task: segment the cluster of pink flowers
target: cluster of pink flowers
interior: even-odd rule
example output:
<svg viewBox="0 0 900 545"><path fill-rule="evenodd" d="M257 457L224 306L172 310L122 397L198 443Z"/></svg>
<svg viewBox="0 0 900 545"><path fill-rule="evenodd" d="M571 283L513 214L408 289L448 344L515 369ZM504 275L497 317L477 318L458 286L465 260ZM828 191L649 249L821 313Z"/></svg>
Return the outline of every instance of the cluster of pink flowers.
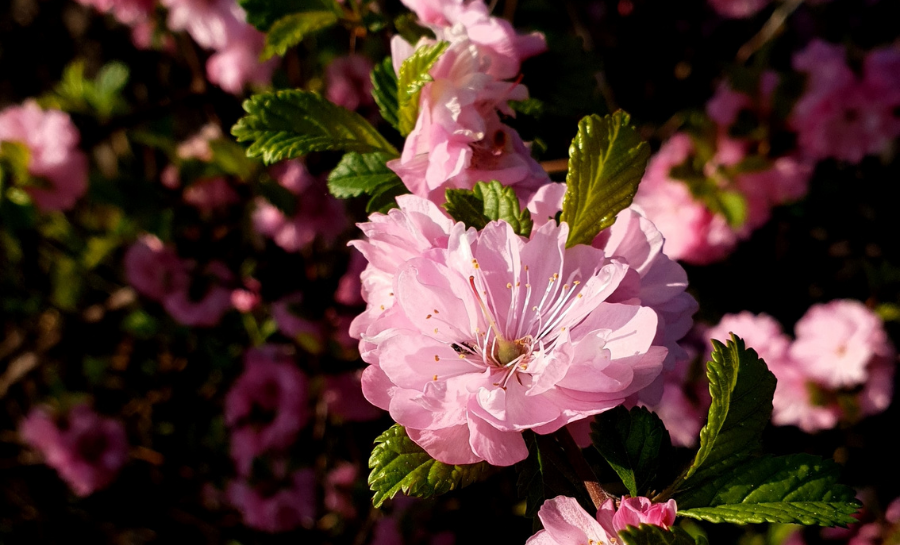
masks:
<svg viewBox="0 0 900 545"><path fill-rule="evenodd" d="M125 431L120 422L99 415L86 405L76 405L62 418L56 419L47 411L39 407L34 408L20 424L20 434L25 441L40 452L47 464L55 469L77 495L86 496L109 485L127 460L128 452L128 443Z"/></svg>
<svg viewBox="0 0 900 545"><path fill-rule="evenodd" d="M88 182L88 161L86 155L78 149L80 135L67 113L54 110L42 110L35 101L29 101L20 106L12 106L0 111L0 144L5 142L24 145L28 153L27 171L31 179L20 181L38 209L42 211L67 210L73 207L78 199L86 193Z"/></svg>
<svg viewBox="0 0 900 545"><path fill-rule="evenodd" d="M798 143L803 153L814 159L833 158L854 163L861 161L864 156L883 152L900 133L900 115L896 112L900 104L900 47L886 47L868 52L863 60L862 73L858 77L845 60L845 48L816 39L803 50L794 55L793 68L807 76L806 90L793 110L790 123L798 135Z"/></svg>
<svg viewBox="0 0 900 545"><path fill-rule="evenodd" d="M707 337L724 341L731 332L743 338L748 346L754 348L765 361L778 380L774 398L773 423L777 425L795 425L807 432L831 429L843 421L851 421L884 411L892 399L896 356L894 348L885 332L880 318L862 304L852 300L837 300L829 303L812 306L795 326L795 338L792 342L774 319L764 314L754 315L748 312L725 316L719 324L707 332Z"/></svg>
<svg viewBox="0 0 900 545"><path fill-rule="evenodd" d="M369 402L388 411L431 456L445 463L460 464L486 460L493 465L510 465L528 456L521 431L529 428L542 435L620 404L658 382L668 353L679 351L676 342L690 326L695 303L685 292L684 271L662 253L662 238L649 222L629 210L592 246L565 247L569 226L548 222L535 229L529 239L516 235L506 222L492 222L481 233L452 221L432 202L412 195L397 198L400 208L385 215L375 214L361 227L368 240L352 242L370 262L361 278L367 310L353 321L351 332L360 342L361 357L370 364L363 375L363 390Z"/></svg>
<svg viewBox="0 0 900 545"><path fill-rule="evenodd" d="M124 257L125 272L129 283L139 292L149 298L161 303L171 316L184 325L199 327L214 327L232 306L234 276L224 264L218 261L211 262L204 267L199 267L193 262L180 259L173 249L165 245L154 235L144 235L129 248Z"/></svg>
<svg viewBox="0 0 900 545"><path fill-rule="evenodd" d="M257 199L256 208L253 213L253 225L257 232L272 239L277 245L289 252L297 252L307 247L318 237L326 243L331 243L347 226L343 206L340 201L329 195L324 180L311 175L301 161L292 160L279 163L271 169L271 174L279 184L297 197L296 208L293 216L289 217L281 210L261 197Z"/></svg>
<svg viewBox="0 0 900 545"><path fill-rule="evenodd" d="M498 112L514 115L506 101L527 99L527 89L518 83L506 81L519 73L521 61L545 50L544 37L538 34L519 36L508 22L490 15L486 5L480 0L404 0L405 4L417 14L421 22L433 30L437 38L451 44L428 73L434 79L422 89L419 101L419 113L415 127L407 138L401 157L388 163L412 193L442 205L447 188L471 188L475 182L496 180L516 188L521 197L528 197L549 180L516 131L501 122ZM436 42L424 38L414 47L398 36L392 40L392 57L395 70L419 47Z"/></svg>
<svg viewBox="0 0 900 545"><path fill-rule="evenodd" d="M706 113L716 126L715 140L698 146L693 135L678 133L668 140L651 160L634 201L636 206L663 231L667 241L667 253L674 258L695 264L706 264L722 259L732 251L739 240L749 238L750 234L769 220L772 207L799 199L805 195L813 168L812 163L790 155L769 159L759 157L765 166L744 167L746 160L752 157L753 141L729 135L729 128L735 124L742 109L753 111L760 116L768 115L770 97L779 79L772 73L766 73L761 79L758 98L738 92L723 83L707 104ZM677 179L673 169L696 165L699 159L703 164L696 174L715 191L727 191L742 200L745 216L740 225L731 225L723 214L713 210L695 193L709 191L707 187L691 188L692 181ZM699 152L709 146L716 150L713 156L700 159Z"/></svg>
<svg viewBox="0 0 900 545"><path fill-rule="evenodd" d="M98 11L112 15L117 21L132 28L132 41L136 47L144 49L148 48L152 45L155 26L153 19L153 14L156 4L155 0L76 0L82 5L94 8Z"/></svg>
<svg viewBox="0 0 900 545"><path fill-rule="evenodd" d="M544 528L526 541L526 545L571 545L591 543L603 544L618 543L618 533L630 526L637 527L642 524L653 525L667 529L674 525L677 509L675 500L669 500L665 503L655 504L645 497L627 497L622 500L617 510L612 499L603 504L594 517L587 513L575 499L564 496L558 496L544 502L538 513Z"/></svg>

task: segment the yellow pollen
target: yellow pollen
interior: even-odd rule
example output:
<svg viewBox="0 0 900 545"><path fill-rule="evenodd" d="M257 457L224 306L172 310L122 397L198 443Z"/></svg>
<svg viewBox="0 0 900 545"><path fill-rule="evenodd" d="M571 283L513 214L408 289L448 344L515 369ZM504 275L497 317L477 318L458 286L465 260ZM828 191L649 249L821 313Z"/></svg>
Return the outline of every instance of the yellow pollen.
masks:
<svg viewBox="0 0 900 545"><path fill-rule="evenodd" d="M583 296L583 294L579 293L577 296L577 298L582 298Z"/></svg>
<svg viewBox="0 0 900 545"><path fill-rule="evenodd" d="M512 287L512 284L511 283L507 283L506 287L509 289L513 288Z"/></svg>
<svg viewBox="0 0 900 545"><path fill-rule="evenodd" d="M531 288L530 284L526 283L526 288L529 289Z"/></svg>
<svg viewBox="0 0 900 545"><path fill-rule="evenodd" d="M459 358L461 359L465 359L466 358L465 354L459 354Z"/></svg>
<svg viewBox="0 0 900 545"><path fill-rule="evenodd" d="M517 281L516 286L517 287L519 287L520 286L520 282Z"/></svg>
<svg viewBox="0 0 900 545"><path fill-rule="evenodd" d="M576 280L576 281L573 282L573 284L577 286L578 285L582 282Z"/></svg>
<svg viewBox="0 0 900 545"><path fill-rule="evenodd" d="M438 355L435 355L434 358L436 362L440 361L440 359Z"/></svg>
<svg viewBox="0 0 900 545"><path fill-rule="evenodd" d="M380 308L382 311L386 309L385 308L384 305L380 305Z"/></svg>
<svg viewBox="0 0 900 545"><path fill-rule="evenodd" d="M438 375L434 375L433 377L433 381L437 381L438 379Z"/></svg>
<svg viewBox="0 0 900 545"><path fill-rule="evenodd" d="M568 284L564 284L563 288L564 290L568 290L570 286Z"/></svg>
<svg viewBox="0 0 900 545"><path fill-rule="evenodd" d="M438 333L438 328L435 328L434 331L435 334Z"/></svg>
<svg viewBox="0 0 900 545"><path fill-rule="evenodd" d="M538 309L538 307L537 306L533 306L532 309L533 311L537 311Z"/></svg>
<svg viewBox="0 0 900 545"><path fill-rule="evenodd" d="M528 265L525 265L524 268L525 271L528 271L529 269Z"/></svg>
<svg viewBox="0 0 900 545"><path fill-rule="evenodd" d="M433 315L429 314L426 317L426 319L429 319L433 317L431 316Z"/></svg>
<svg viewBox="0 0 900 545"><path fill-rule="evenodd" d="M439 311L436 309L434 309L433 312L435 314L439 314Z"/></svg>
<svg viewBox="0 0 900 545"><path fill-rule="evenodd" d="M555 279L554 277L550 277L549 280L550 283L553 283Z"/></svg>
<svg viewBox="0 0 900 545"><path fill-rule="evenodd" d="M394 293L392 292L389 293L390 296L394 296Z"/></svg>
<svg viewBox="0 0 900 545"><path fill-rule="evenodd" d="M558 279L559 275L558 273L554 273L553 277L554 279Z"/></svg>
<svg viewBox="0 0 900 545"><path fill-rule="evenodd" d="M566 331L566 327L562 327L561 330L562 332Z"/></svg>

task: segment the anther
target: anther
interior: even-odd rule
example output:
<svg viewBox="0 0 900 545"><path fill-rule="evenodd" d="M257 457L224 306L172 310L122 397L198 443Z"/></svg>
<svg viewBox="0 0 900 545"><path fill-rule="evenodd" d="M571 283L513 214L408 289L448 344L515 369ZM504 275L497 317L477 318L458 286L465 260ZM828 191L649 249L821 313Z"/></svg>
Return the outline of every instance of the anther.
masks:
<svg viewBox="0 0 900 545"><path fill-rule="evenodd" d="M440 361L440 359L438 355L435 355L434 358L436 362Z"/></svg>

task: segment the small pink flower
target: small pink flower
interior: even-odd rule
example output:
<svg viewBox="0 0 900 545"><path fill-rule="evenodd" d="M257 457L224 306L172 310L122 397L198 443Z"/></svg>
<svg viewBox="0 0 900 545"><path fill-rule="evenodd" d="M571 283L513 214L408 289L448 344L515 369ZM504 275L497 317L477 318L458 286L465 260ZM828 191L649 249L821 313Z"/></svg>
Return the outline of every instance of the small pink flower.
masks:
<svg viewBox="0 0 900 545"><path fill-rule="evenodd" d="M180 288L187 280L186 272L182 263L172 249L166 247L156 236L145 234L129 248L124 257L124 268L129 283L140 293L152 299L160 301L173 291Z"/></svg>
<svg viewBox="0 0 900 545"><path fill-rule="evenodd" d="M315 475L311 469L302 469L295 472L287 486L273 493L254 486L245 481L234 481L229 484L226 494L230 503L242 513L244 524L252 528L272 533L286 532L299 527L312 527L316 515L315 494Z"/></svg>
<svg viewBox="0 0 900 545"><path fill-rule="evenodd" d="M135 26L145 22L153 12L154 8L154 0L76 0L81 4L95 9L103 13L110 13L120 22L126 25Z"/></svg>
<svg viewBox="0 0 900 545"><path fill-rule="evenodd" d="M246 85L264 86L269 84L273 73L278 63L278 58L273 58L266 61L260 61L260 55L263 49L265 41L264 35L249 25L245 25L238 35L229 41L226 47L220 49L208 58L206 65L206 72L208 80L230 93L240 95Z"/></svg>
<svg viewBox="0 0 900 545"><path fill-rule="evenodd" d="M568 226L548 223L533 232L530 241L516 235L507 223L493 221L480 233L459 223L452 226L446 248L435 248L400 264L392 279L391 305L360 334L366 346L361 357L370 364L363 376L363 391L371 403L390 411L393 418L406 427L410 437L440 462L456 464L486 460L493 465L510 465L528 456L520 431L531 428L538 433L551 433L570 422L613 408L657 379L668 350L653 343L657 332L658 314L635 298L614 298L620 285L639 290L639 283L627 279L633 272L626 263L588 246L565 249Z"/></svg>
<svg viewBox="0 0 900 545"><path fill-rule="evenodd" d="M325 490L324 505L330 511L337 513L346 518L354 518L357 512L353 502L352 493L354 487L358 481L359 472L355 465L347 462L340 462L327 474L324 485Z"/></svg>
<svg viewBox="0 0 900 545"><path fill-rule="evenodd" d="M239 196L227 181L222 177L198 180L194 182L184 190L183 197L185 202L193 206L205 215L209 215L215 211L219 210L240 202Z"/></svg>
<svg viewBox="0 0 900 545"><path fill-rule="evenodd" d="M312 176L301 162L293 160L278 164L270 170L272 174L280 184L298 197L296 212L292 218L288 218L281 210L261 198L257 199L257 206L252 218L255 230L265 236L272 238L278 246L289 252L297 252L308 246L318 237L328 243L333 242L347 226L342 203L329 195L324 180Z"/></svg>
<svg viewBox="0 0 900 545"><path fill-rule="evenodd" d="M223 263L215 261L208 264L199 274L195 270L191 279L179 282L163 297L162 302L164 307L174 319L184 325L195 327L213 327L219 322L224 314L232 308L231 297L232 290L230 286L234 279L233 275Z"/></svg>
<svg viewBox="0 0 900 545"><path fill-rule="evenodd" d="M54 468L78 496L86 496L110 484L127 459L128 444L124 428L118 421L100 416L85 405L76 405L66 415L63 425L59 426L47 412L39 408L34 408L22 422L20 432L24 440L42 453L47 464Z"/></svg>
<svg viewBox="0 0 900 545"><path fill-rule="evenodd" d="M544 502L538 512L538 516L544 528L528 539L525 545L582 545L590 543L609 544L617 541L617 533L609 525L605 526L583 509L574 498L563 496L558 496Z"/></svg>
<svg viewBox="0 0 900 545"><path fill-rule="evenodd" d="M233 40L244 32L246 26L244 10L233 0L161 0L162 5L168 9L168 27L174 31L185 30L202 47L208 49L221 50L226 48Z"/></svg>
<svg viewBox="0 0 900 545"><path fill-rule="evenodd" d="M211 162L213 159L213 152L210 146L211 141L223 138L223 134L219 125L212 123L205 125L195 134L177 146L176 151L176 155L181 159L194 159L205 162Z"/></svg>
<svg viewBox="0 0 900 545"><path fill-rule="evenodd" d="M363 395L361 384L362 371L326 376L323 397L329 413L337 416L344 421L353 422L369 421L379 418L385 413L367 401Z"/></svg>
<svg viewBox="0 0 900 545"><path fill-rule="evenodd" d="M355 110L362 105L371 105L374 101L372 95L372 85L370 74L373 68L373 64L368 58L361 55L354 54L333 59L326 68L326 96L329 101L350 110Z"/></svg>
<svg viewBox="0 0 900 545"><path fill-rule="evenodd" d="M244 283L245 289L236 289L232 291L231 300L233 306L239 311L243 313L249 313L259 305L261 301L260 291L261 285L258 280L251 278L245 278Z"/></svg>
<svg viewBox="0 0 900 545"><path fill-rule="evenodd" d="M618 510L615 510L613 500L608 500L598 511L597 518L607 529L611 525L617 534L630 526L638 527L642 524L654 525L667 529L673 525L676 517L677 507L675 500L669 500L665 503L652 503L650 499L643 497L627 497L622 499Z"/></svg>
<svg viewBox="0 0 900 545"><path fill-rule="evenodd" d="M253 460L257 456L268 451L282 451L290 446L308 419L307 398L307 379L281 347L270 345L249 350L244 357L245 368L228 393L225 402L225 421L232 431L231 454L240 475L249 475Z"/></svg>
<svg viewBox="0 0 900 545"><path fill-rule="evenodd" d="M78 199L86 192L88 179L88 157L78 149L79 132L66 113L54 110L42 110L33 99L20 106L12 106L0 111L0 142L11 142L23 144L29 151L28 173L39 180L33 183L28 183L24 189L30 195L38 209L42 211L67 210L73 207Z"/></svg>

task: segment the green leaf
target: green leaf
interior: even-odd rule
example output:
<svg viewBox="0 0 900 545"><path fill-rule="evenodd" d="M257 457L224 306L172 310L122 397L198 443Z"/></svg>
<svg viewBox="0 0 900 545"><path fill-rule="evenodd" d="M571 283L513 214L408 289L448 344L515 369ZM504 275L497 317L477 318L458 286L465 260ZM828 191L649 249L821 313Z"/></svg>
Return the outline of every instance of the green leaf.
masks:
<svg viewBox="0 0 900 545"><path fill-rule="evenodd" d="M434 32L429 29L418 24L416 15L408 12L397 16L394 20L394 26L398 34L410 44L416 44L421 38L426 37L432 39L436 38Z"/></svg>
<svg viewBox="0 0 900 545"><path fill-rule="evenodd" d="M636 406L629 411L620 405L614 409L597 415L591 425L591 437L593 445L600 453L622 480L632 497L640 496L644 494L657 475L661 458L670 455L671 443L668 432L659 417L645 408Z"/></svg>
<svg viewBox="0 0 900 545"><path fill-rule="evenodd" d="M408 58L401 64L397 83L399 111L398 110L399 125L398 129L403 136L407 136L414 128L418 117L419 105L419 98L423 87L434 79L428 73L449 45L449 42L439 42L433 45L424 45L420 47Z"/></svg>
<svg viewBox="0 0 900 545"><path fill-rule="evenodd" d="M743 193L736 191L732 191L722 190L717 196L718 211L723 215L730 226L736 230L743 226L747 218L748 206L747 200Z"/></svg>
<svg viewBox="0 0 900 545"><path fill-rule="evenodd" d="M446 189L446 196L447 202L444 206L453 219L464 222L468 227L482 229L490 221L503 220L510 224L516 233L523 236L529 236L533 225L529 210L520 208L520 204L513 188L501 184L497 181L475 183L474 190L456 189Z"/></svg>
<svg viewBox="0 0 900 545"><path fill-rule="evenodd" d="M391 209L397 207L396 201L396 197L410 192L398 178L395 183L383 185L373 194L366 207L366 213L369 214L376 212L386 213Z"/></svg>
<svg viewBox="0 0 900 545"><path fill-rule="evenodd" d="M287 15L277 20L269 29L266 36L266 43L261 55L261 59L265 60L277 55L284 55L288 49L297 45L307 36L336 24L340 17L332 11L307 11Z"/></svg>
<svg viewBox="0 0 900 545"><path fill-rule="evenodd" d="M331 103L317 94L299 90L284 90L258 94L243 102L243 107L248 114L239 120L231 130L239 142L252 142L247 151L248 157L262 157L267 164L301 156L314 151L338 150L364 152L381 151L396 157L398 151L360 115Z"/></svg>
<svg viewBox="0 0 900 545"><path fill-rule="evenodd" d="M67 65L63 72L61 80L50 93L41 97L40 102L44 107L91 115L104 119L127 110L127 104L121 94L129 79L130 74L127 65L119 62L111 62L101 68L94 79L86 78L84 61L76 60Z"/></svg>
<svg viewBox="0 0 900 545"><path fill-rule="evenodd" d="M10 186L16 183L26 183L29 177L28 167L30 162L30 151L28 147L22 143L9 141L4 141L0 143L0 174L4 185Z"/></svg>
<svg viewBox="0 0 900 545"><path fill-rule="evenodd" d="M399 130L399 120L398 116L399 109L397 85L397 76L393 68L392 59L388 56L379 64L375 66L371 74L371 79L373 86L372 94L375 101L383 118L395 128Z"/></svg>
<svg viewBox="0 0 900 545"><path fill-rule="evenodd" d="M373 504L377 509L386 500L392 498L399 492L416 497L431 497L470 485L484 475L490 467L486 462L466 465L448 465L435 460L409 438L404 427L396 424L375 439L375 445L369 459L370 474L368 480L369 487L374 493Z"/></svg>
<svg viewBox="0 0 900 545"><path fill-rule="evenodd" d="M679 515L717 523L726 522L742 524L767 522L833 526L850 524L857 521L852 516L860 506L853 489L837 483L841 468L832 461L804 454L775 457L767 456L752 460L717 478L709 480L703 485L677 497Z"/></svg>
<svg viewBox="0 0 900 545"><path fill-rule="evenodd" d="M277 21L289 15L303 12L328 11L339 17L343 16L343 8L334 0L237 0L246 13L247 22L264 32L269 30Z"/></svg>
<svg viewBox="0 0 900 545"><path fill-rule="evenodd" d="M51 273L51 280L52 286L51 301L60 308L67 311L73 311L77 309L83 285L84 274L75 260L67 256L61 254L54 257Z"/></svg>
<svg viewBox="0 0 900 545"><path fill-rule="evenodd" d="M655 525L641 524L640 527L629 526L618 533L625 545L696 545L697 543L693 537L684 530L676 526L667 530Z"/></svg>
<svg viewBox="0 0 900 545"><path fill-rule="evenodd" d="M517 475L517 490L520 498L526 499L526 516L535 518L539 509L546 499L562 495L573 497L587 510L595 509L591 499L576 472L567 459L562 447L553 435L539 435L527 430L523 435L529 451L528 457L516 465Z"/></svg>
<svg viewBox="0 0 900 545"><path fill-rule="evenodd" d="M587 116L579 122L577 135L571 143L567 179L567 190L564 198L561 220L569 224L568 248L577 244L590 244L599 232L613 224L617 213L630 205L636 192L650 154L650 148L630 124L630 117L621 110L603 117L595 115Z"/></svg>
<svg viewBox="0 0 900 545"><path fill-rule="evenodd" d="M399 178L385 163L394 157L382 152L377 152L362 154L354 152L346 153L328 177L328 186L332 195L339 198L355 197L365 193L371 195L376 194L384 185L403 185Z"/></svg>

